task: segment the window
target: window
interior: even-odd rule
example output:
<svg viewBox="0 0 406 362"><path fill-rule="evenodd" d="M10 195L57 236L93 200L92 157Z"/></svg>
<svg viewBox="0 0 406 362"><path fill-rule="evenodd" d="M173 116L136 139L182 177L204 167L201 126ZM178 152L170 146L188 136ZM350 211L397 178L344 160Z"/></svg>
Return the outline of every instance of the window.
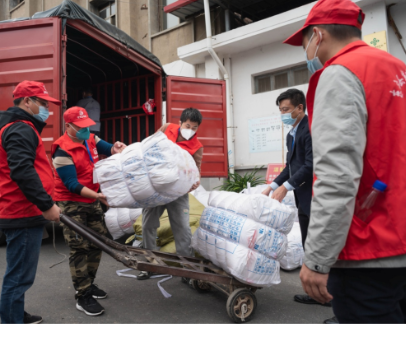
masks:
<svg viewBox="0 0 406 362"><path fill-rule="evenodd" d="M254 77L255 93L261 93L294 86L308 83L311 75L308 70L307 66L299 66L297 67L283 70L278 72L270 73Z"/></svg>
<svg viewBox="0 0 406 362"><path fill-rule="evenodd" d="M175 26L179 24L181 20L177 17L171 14L165 13L163 9L164 7L173 3L177 1L178 0L163 0L162 13L163 14L162 19L162 26L161 31L166 30Z"/></svg>
<svg viewBox="0 0 406 362"><path fill-rule="evenodd" d="M23 0L9 0L9 6L10 10L11 10L21 3L25 1Z"/></svg>
<svg viewBox="0 0 406 362"><path fill-rule="evenodd" d="M100 8L99 9L99 16L104 19L108 22L113 25L116 25L116 5L115 1L111 1L113 2L109 2L107 6L106 5Z"/></svg>

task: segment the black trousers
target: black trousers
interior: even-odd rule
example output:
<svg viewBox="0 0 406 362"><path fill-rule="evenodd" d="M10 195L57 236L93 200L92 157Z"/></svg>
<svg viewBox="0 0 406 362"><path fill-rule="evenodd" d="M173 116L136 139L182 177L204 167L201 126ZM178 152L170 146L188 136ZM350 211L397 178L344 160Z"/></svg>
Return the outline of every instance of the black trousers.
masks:
<svg viewBox="0 0 406 362"><path fill-rule="evenodd" d="M307 235L309 224L310 219L308 215L305 213L304 213L299 204L298 207L298 214L300 229L301 229L302 241L303 248L305 248L305 242Z"/></svg>
<svg viewBox="0 0 406 362"><path fill-rule="evenodd" d="M357 323L371 323L375 324L382 323L389 324L406 322L406 268L357 268L350 269L332 268L330 272L328 283L328 292L333 295L332 305L334 313L340 324Z"/></svg>

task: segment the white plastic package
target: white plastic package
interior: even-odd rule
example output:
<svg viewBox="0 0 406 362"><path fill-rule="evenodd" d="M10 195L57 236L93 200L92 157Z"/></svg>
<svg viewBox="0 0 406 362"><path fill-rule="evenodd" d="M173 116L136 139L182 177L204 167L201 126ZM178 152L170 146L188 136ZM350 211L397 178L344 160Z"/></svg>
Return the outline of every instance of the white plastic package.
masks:
<svg viewBox="0 0 406 362"><path fill-rule="evenodd" d="M288 240L287 250L285 255L280 261L281 268L285 270L293 270L300 267L302 265L304 256L304 252L302 244L302 239L300 227L298 222L295 222L293 227L291 231L287 236Z"/></svg>
<svg viewBox="0 0 406 362"><path fill-rule="evenodd" d="M199 179L199 172L192 156L167 138L161 131L138 143L131 144L121 153L112 156L95 164L94 179L100 184L101 190L106 197L110 206L114 208L147 208L166 204L173 201L187 193L195 182Z"/></svg>
<svg viewBox="0 0 406 362"><path fill-rule="evenodd" d="M198 228L192 238L192 247L202 255L217 265L240 281L258 287L267 287L280 283L280 276L279 272L280 266L278 261L267 257L260 253L252 249L247 248L231 242L227 239L218 236L209 232L202 228Z"/></svg>
<svg viewBox="0 0 406 362"><path fill-rule="evenodd" d="M217 236L228 239L233 243L240 246L257 251L269 258L279 260L285 255L287 244L287 236L271 228L270 228L243 215L217 208L209 207L204 210L200 220L200 227Z"/></svg>
<svg viewBox="0 0 406 362"><path fill-rule="evenodd" d="M105 213L105 219L106 225L108 229L114 240L116 240L125 235L134 233L133 225L142 213L142 209L111 208Z"/></svg>
<svg viewBox="0 0 406 362"><path fill-rule="evenodd" d="M212 191L209 198L209 205L213 207L219 208L243 214L252 219L285 234L289 233L293 225L295 214L292 209L293 208L284 205L275 200L260 194L249 195L233 193L222 191Z"/></svg>

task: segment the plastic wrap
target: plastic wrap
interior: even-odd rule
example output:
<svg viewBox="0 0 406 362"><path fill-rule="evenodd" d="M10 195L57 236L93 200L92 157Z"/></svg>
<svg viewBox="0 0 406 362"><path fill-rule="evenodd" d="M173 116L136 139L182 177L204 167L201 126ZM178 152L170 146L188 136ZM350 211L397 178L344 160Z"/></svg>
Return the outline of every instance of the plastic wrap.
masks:
<svg viewBox="0 0 406 362"><path fill-rule="evenodd" d="M111 207L122 208L147 208L169 203L186 194L199 178L199 172L192 156L167 138L161 131L139 143L135 143L127 147L122 153L114 155L104 160L97 162L95 166L95 181L99 183L102 191Z"/></svg>

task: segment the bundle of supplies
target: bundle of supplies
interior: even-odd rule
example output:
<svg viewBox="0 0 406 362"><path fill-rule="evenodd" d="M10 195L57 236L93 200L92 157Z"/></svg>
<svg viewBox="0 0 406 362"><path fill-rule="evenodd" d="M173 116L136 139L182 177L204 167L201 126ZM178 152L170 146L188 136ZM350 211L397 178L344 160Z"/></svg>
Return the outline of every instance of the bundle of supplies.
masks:
<svg viewBox="0 0 406 362"><path fill-rule="evenodd" d="M208 206L203 212L200 222L200 226L194 234L192 240L192 247L203 256L242 282L259 287L265 287L280 283L279 261L285 254L287 247L287 235L292 228L295 216L295 209L263 195L259 194L252 195L213 191L210 194Z"/></svg>
<svg viewBox="0 0 406 362"><path fill-rule="evenodd" d="M105 214L105 219L106 225L110 233L114 240L116 240L123 236L127 234L134 234L133 225L142 214L142 209L115 208L110 208Z"/></svg>
<svg viewBox="0 0 406 362"><path fill-rule="evenodd" d="M293 270L300 267L302 265L304 256L304 252L302 244L302 239L300 227L298 222L295 222L291 231L287 236L288 240L288 244L286 253L284 257L280 261L281 269L286 270Z"/></svg>
<svg viewBox="0 0 406 362"><path fill-rule="evenodd" d="M158 132L139 143L135 143L125 148L123 152L112 156L95 164L94 181L99 183L102 191L111 207L119 208L148 208L169 203L186 194L199 178L199 172L192 156L167 138L162 132Z"/></svg>

